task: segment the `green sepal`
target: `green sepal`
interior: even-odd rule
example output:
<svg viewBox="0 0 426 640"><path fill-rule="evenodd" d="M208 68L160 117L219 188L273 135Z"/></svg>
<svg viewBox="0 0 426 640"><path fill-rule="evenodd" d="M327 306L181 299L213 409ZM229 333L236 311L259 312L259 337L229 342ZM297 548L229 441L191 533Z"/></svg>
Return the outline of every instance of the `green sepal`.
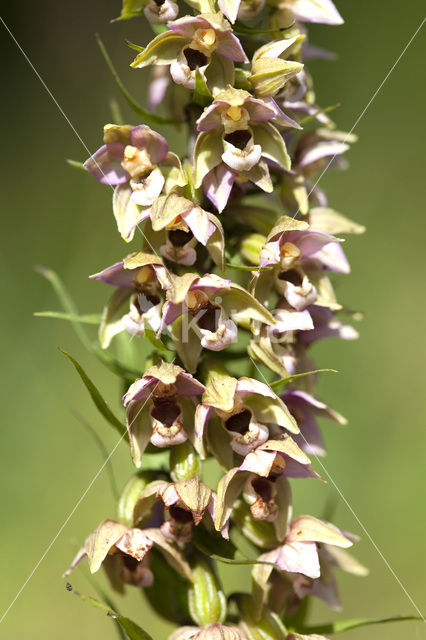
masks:
<svg viewBox="0 0 426 640"><path fill-rule="evenodd" d="M197 67L195 75L195 84L193 96L193 101L201 107L205 107L213 101L213 97L206 83L204 78Z"/></svg>
<svg viewBox="0 0 426 640"><path fill-rule="evenodd" d="M263 156L279 164L280 166L288 171L291 169L291 160L289 155L282 135L275 126L268 122L261 123L253 123L251 124L253 131L255 144L259 144L262 149L262 156Z"/></svg>
<svg viewBox="0 0 426 640"><path fill-rule="evenodd" d="M133 61L130 66L133 68L143 68L147 66L155 64L162 65L167 65L172 63L176 58L179 52L188 40L182 36L177 34L171 30L161 33L154 38Z"/></svg>

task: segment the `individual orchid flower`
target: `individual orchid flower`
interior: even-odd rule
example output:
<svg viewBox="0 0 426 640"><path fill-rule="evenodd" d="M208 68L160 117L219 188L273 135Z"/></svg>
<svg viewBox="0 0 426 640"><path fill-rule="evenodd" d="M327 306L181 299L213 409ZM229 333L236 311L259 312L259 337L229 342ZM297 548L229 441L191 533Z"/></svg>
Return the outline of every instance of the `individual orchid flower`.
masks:
<svg viewBox="0 0 426 640"><path fill-rule="evenodd" d="M171 634L168 640L249 640L247 635L239 628L234 626L229 626L218 623L203 628L190 626L181 627Z"/></svg>
<svg viewBox="0 0 426 640"><path fill-rule="evenodd" d="M161 310L165 295L163 290L167 287L168 279L167 271L161 258L155 255L142 252L134 252L122 260L89 277L117 287L105 307L99 331L100 344L102 348L107 348L115 335L125 330L133 336L144 335L147 324L154 331L158 331L161 323Z"/></svg>
<svg viewBox="0 0 426 640"><path fill-rule="evenodd" d="M271 434L280 433L284 429L294 434L299 432L298 425L286 406L271 389L268 385L251 378L243 377L238 380L229 376L213 376L207 386L202 398L202 402L197 406L194 426L197 441L203 441L204 433L223 429L231 436L229 444L233 451L242 456L246 455L268 440ZM219 418L220 424L209 424L214 415ZM218 438L218 434L210 434L213 442ZM221 451L213 451L220 457Z"/></svg>
<svg viewBox="0 0 426 640"><path fill-rule="evenodd" d="M289 14L286 20L290 23L292 19L302 22L315 23L319 23L331 25L339 25L343 24L343 20L332 0L284 0L284 3L280 0L268 0L268 3L277 7L277 11Z"/></svg>
<svg viewBox="0 0 426 640"><path fill-rule="evenodd" d="M349 265L343 252L338 245L342 241L330 235L311 230L305 222L284 216L276 222L259 254L259 263L261 267L274 267L272 272L256 273L255 290L264 302L269 296L269 291L273 281L278 292L283 295L288 304L298 311L302 311L310 305L315 304L333 309L339 309L331 284L324 271L329 270L348 274Z"/></svg>
<svg viewBox="0 0 426 640"><path fill-rule="evenodd" d="M186 367L192 372L195 368L202 348L218 351L237 341L238 334L237 323L252 320L273 324L273 316L252 296L237 284L213 274L206 274L200 277L197 273L187 273L182 276L173 276L166 294L167 301L163 307L162 323L158 335L168 326L172 325L171 329L177 350Z"/></svg>
<svg viewBox="0 0 426 640"><path fill-rule="evenodd" d="M258 559L266 564L257 564L252 572L257 600L260 604L265 597L269 581L275 565L280 571L295 575L297 580L300 576L315 579L320 578L321 570L319 552L323 544L344 549L352 546L352 541L348 535L333 525L308 515L295 517L289 524L283 543L276 548L261 555Z"/></svg>
<svg viewBox="0 0 426 640"><path fill-rule="evenodd" d="M126 421L130 444L132 459L136 466L140 468L143 453L150 441L155 446L161 448L184 443L191 434L195 411L195 406L192 399L202 394L205 387L192 376L176 365L162 361L159 365L153 366L146 370L142 378L137 379L129 388L123 398L123 402L126 409Z"/></svg>
<svg viewBox="0 0 426 640"><path fill-rule="evenodd" d="M146 217L142 211L153 204L166 186L167 177L171 177L171 184L184 184L179 158L170 152L166 139L145 125L133 127L129 125L122 126L109 124L104 127L104 145L99 149L84 163L84 167L101 183L116 187L113 200L114 213L120 233L126 241L130 241L133 237L136 226Z"/></svg>
<svg viewBox="0 0 426 640"><path fill-rule="evenodd" d="M178 550L166 540L159 529L152 528L142 529L129 527L114 520L107 519L101 522L97 529L87 538L73 560L70 567L62 576L66 577L87 556L90 572L95 573L102 565L105 570L113 588L122 593L125 584L136 586L151 587L155 579L149 567L149 551L155 544L164 555L167 561L187 579L191 579L192 575L190 567Z"/></svg>
<svg viewBox="0 0 426 640"><path fill-rule="evenodd" d="M220 530L230 519L237 499L241 493L245 502L249 505L252 518L273 523L277 540L282 541L286 534L288 520L291 514L291 492L288 478L321 478L310 465L310 460L290 436L286 435L274 440L269 440L247 455L240 466L232 469L225 474L219 483L217 491L217 505L215 523L216 529Z"/></svg>
<svg viewBox="0 0 426 640"><path fill-rule="evenodd" d="M193 265L197 257L197 252L196 248L198 243L205 246L216 264L223 269L224 263L224 237L222 223L211 213L194 204L189 200L173 191L166 196L161 196L145 215L151 219L152 228L155 233L152 239L152 243L167 260L188 266Z"/></svg>
<svg viewBox="0 0 426 640"><path fill-rule="evenodd" d="M282 169L290 169L290 161L284 140L277 128L270 121L278 116L278 107L252 97L248 92L228 87L225 91L218 93L212 105L206 108L198 121L197 126L200 132L195 145L194 156L195 171L194 182L196 189L202 185L207 196L220 212L225 208L234 183L252 182L265 191L271 193L272 185L267 162ZM289 125L297 124L287 118ZM282 113L281 121L286 118Z"/></svg>
<svg viewBox="0 0 426 640"><path fill-rule="evenodd" d="M297 389L287 389L280 396L297 422L301 433L294 436L295 440L302 450L309 454L320 456L325 455L325 449L322 437L316 421L316 417L329 419L341 425L347 424L346 419L341 415L316 398L304 391Z"/></svg>
<svg viewBox="0 0 426 640"><path fill-rule="evenodd" d="M193 525L198 526L202 520L205 512L214 513L215 496L209 487L199 480L199 476L195 475L188 479L173 483L160 480L156 480L148 484L142 492L134 507L134 514L135 524L141 523L152 511L155 501L161 500L165 508L165 520L160 528L165 538L183 546L193 538Z"/></svg>
<svg viewBox="0 0 426 640"><path fill-rule="evenodd" d="M176 19L179 11L178 6L173 0L123 0L123 6L119 20L129 19L130 18L140 16L142 12L151 24L163 24L172 21Z"/></svg>
<svg viewBox="0 0 426 640"><path fill-rule="evenodd" d="M141 68L151 65L170 65L170 72L174 81L190 89L194 89L197 70L212 92L222 89L228 84L233 84L234 76L234 62L248 62L240 42L233 33L230 23L219 13L205 13L195 16L186 16L168 24L169 30L156 36L136 58L131 65L134 68Z"/></svg>
<svg viewBox="0 0 426 640"><path fill-rule="evenodd" d="M317 543L320 571L320 576L316 578L309 577L301 574L292 576L291 581L292 587L296 596L300 603L302 599L309 595L317 598L323 601L333 610L338 611L342 608L338 591L337 582L334 573L336 568L357 576L365 576L369 573L367 568L365 567L344 548L328 543ZM358 541L358 537L348 532L343 532L346 537L353 541ZM293 603L294 608L297 603Z"/></svg>

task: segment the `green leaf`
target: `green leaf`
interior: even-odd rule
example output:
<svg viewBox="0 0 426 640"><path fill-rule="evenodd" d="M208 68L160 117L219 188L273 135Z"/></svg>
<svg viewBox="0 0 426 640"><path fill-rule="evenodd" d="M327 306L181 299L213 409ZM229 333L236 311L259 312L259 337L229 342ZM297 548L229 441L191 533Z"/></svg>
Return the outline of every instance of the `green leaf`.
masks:
<svg viewBox="0 0 426 640"><path fill-rule="evenodd" d="M33 316L41 317L45 317L66 320L73 322L85 324L99 324L102 318L101 314L95 314L81 315L63 312L49 311L45 311L43 312L35 312Z"/></svg>
<svg viewBox="0 0 426 640"><path fill-rule="evenodd" d="M122 436L127 436L127 431L125 426L113 413L103 398L99 391L87 375L81 366L72 356L62 349L59 349L72 363L80 376L95 404L99 411L110 424L117 429Z"/></svg>
<svg viewBox="0 0 426 640"><path fill-rule="evenodd" d="M392 617L376 619L370 619L364 618L333 622L320 625L306 626L301 629L298 628L297 632L303 634L334 634L339 633L353 629L362 627L382 624L395 622L410 621L423 621L424 619L420 616L392 616Z"/></svg>
<svg viewBox="0 0 426 640"><path fill-rule="evenodd" d="M37 266L36 270L50 282L54 290L66 313L67 313L73 316L79 316L78 311L75 304L59 277L54 271L42 266ZM77 321L71 320L74 329L76 333L85 346L90 350L92 347L90 338L86 332Z"/></svg>
<svg viewBox="0 0 426 640"><path fill-rule="evenodd" d="M104 612L114 620L118 622L127 635L130 640L153 640L153 638L145 631L129 618L122 616L117 613L107 605L90 596L74 591L75 596L76 595L84 601L89 603L94 607Z"/></svg>
<svg viewBox="0 0 426 640"><path fill-rule="evenodd" d="M295 374L275 381L269 384L272 389L276 389L278 387L282 384L287 384L298 378L302 378L309 375L326 372L338 373L338 371L333 369L319 369L297 374Z"/></svg>
<svg viewBox="0 0 426 640"><path fill-rule="evenodd" d="M97 42L103 56L107 65L110 70L118 88L125 99L134 112L143 119L146 123L159 125L174 124L178 124L179 121L154 115L139 105L130 94L122 82L101 39L97 35Z"/></svg>
<svg viewBox="0 0 426 640"><path fill-rule="evenodd" d="M198 68L197 67L195 77L195 85L193 97L194 102L201 106L201 107L205 107L210 104L213 100L213 96L208 88L206 83Z"/></svg>
<svg viewBox="0 0 426 640"><path fill-rule="evenodd" d="M70 315L70 320L77 335L85 347L91 352L110 370L116 375L127 380L131 379L140 375L140 372L127 367L93 343L85 330L77 320L71 319L71 317L79 317L78 309L75 304L58 275L54 271L42 266L39 266L35 269L48 280L52 286L66 313Z"/></svg>

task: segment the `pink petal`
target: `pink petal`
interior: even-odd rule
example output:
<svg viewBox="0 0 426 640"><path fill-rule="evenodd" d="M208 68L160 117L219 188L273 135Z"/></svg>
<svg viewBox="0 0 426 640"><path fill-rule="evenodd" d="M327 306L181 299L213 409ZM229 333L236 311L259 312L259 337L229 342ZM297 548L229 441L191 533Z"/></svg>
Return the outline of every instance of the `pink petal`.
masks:
<svg viewBox="0 0 426 640"><path fill-rule="evenodd" d="M314 579L320 577L320 569L317 546L314 542L294 542L285 544L279 548L279 553L276 559L276 563L282 570L294 573L300 573Z"/></svg>
<svg viewBox="0 0 426 640"><path fill-rule="evenodd" d="M217 49L217 53L231 60L238 62L247 62L249 61L246 55L238 38L232 33L228 32L221 37L220 36Z"/></svg>

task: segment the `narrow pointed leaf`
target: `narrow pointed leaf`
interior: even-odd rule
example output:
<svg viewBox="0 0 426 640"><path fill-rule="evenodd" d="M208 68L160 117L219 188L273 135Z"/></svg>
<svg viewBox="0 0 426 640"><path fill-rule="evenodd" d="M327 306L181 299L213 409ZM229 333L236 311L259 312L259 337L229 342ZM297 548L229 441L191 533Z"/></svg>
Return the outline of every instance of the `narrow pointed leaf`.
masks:
<svg viewBox="0 0 426 640"><path fill-rule="evenodd" d="M45 317L58 319L67 320L71 322L75 322L85 324L98 324L101 320L102 316L99 314L93 314L81 315L63 312L49 311L45 311L41 312L35 312L33 316L41 317Z"/></svg>
<svg viewBox="0 0 426 640"><path fill-rule="evenodd" d="M110 424L117 429L122 436L126 435L126 427L113 413L103 398L99 391L87 375L81 366L72 356L62 349L59 349L72 363L80 376L95 404L99 411Z"/></svg>
<svg viewBox="0 0 426 640"><path fill-rule="evenodd" d="M145 123L158 125L173 124L178 124L179 121L172 119L166 118L152 114L137 103L128 91L122 82L101 39L97 36L97 42L101 52L118 88L126 101L135 113L142 118Z"/></svg>

